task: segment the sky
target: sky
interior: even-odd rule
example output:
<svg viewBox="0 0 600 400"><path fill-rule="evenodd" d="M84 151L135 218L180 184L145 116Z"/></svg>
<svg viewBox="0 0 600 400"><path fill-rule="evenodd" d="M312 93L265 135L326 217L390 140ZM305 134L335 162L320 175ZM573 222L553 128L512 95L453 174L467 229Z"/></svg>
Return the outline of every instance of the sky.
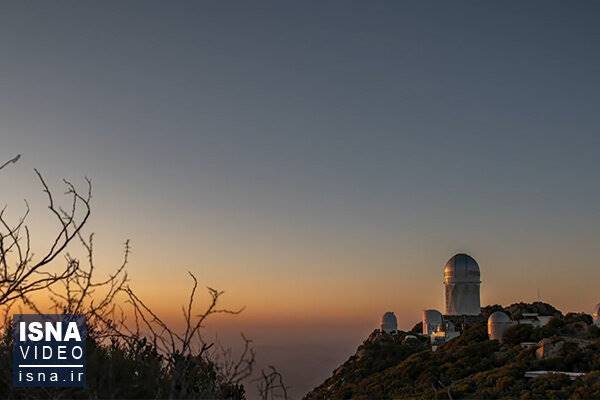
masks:
<svg viewBox="0 0 600 400"><path fill-rule="evenodd" d="M600 167L600 52L600 4L593 2L333 2L3 2L0 11L0 162L22 153L21 161L0 173L1 201L16 216L27 197L33 208L30 222L36 247L41 248L55 229L32 169L37 167L57 190L63 176L80 183L86 175L94 181L93 215L87 230L96 232L96 253L106 274L117 266L125 238L132 241L130 272L133 287L164 315L176 321L189 284L187 270L194 272L201 282L226 291L225 306L247 306L242 315L214 321L221 335L234 337L241 329L251 335L269 360L280 361L298 393L323 380L377 326L384 311L395 311L402 329L411 329L424 308L443 308L442 266L455 252L466 252L477 258L482 272L482 304L508 304L540 298L565 311L589 311L600 299L593 283L600 279Z"/></svg>

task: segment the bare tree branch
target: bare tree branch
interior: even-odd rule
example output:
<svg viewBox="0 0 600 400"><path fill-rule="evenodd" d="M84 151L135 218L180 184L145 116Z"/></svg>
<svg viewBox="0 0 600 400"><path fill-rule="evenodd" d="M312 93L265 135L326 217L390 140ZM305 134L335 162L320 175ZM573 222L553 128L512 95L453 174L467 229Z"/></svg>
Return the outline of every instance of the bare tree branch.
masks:
<svg viewBox="0 0 600 400"><path fill-rule="evenodd" d="M281 373L273 366L269 366L267 371L263 370L261 372L261 376L254 381L258 382L257 386L262 400L272 400L279 399L288 400L288 391L289 387L284 384L283 377Z"/></svg>
<svg viewBox="0 0 600 400"><path fill-rule="evenodd" d="M0 171L8 165L12 163L14 164L15 163L20 159L21 155L19 153L18 155L14 157L14 158L7 161L1 165L0 166Z"/></svg>
<svg viewBox="0 0 600 400"><path fill-rule="evenodd" d="M70 204L69 211L64 210L56 204L50 189L40 172L36 168L35 172L48 199L48 208L59 224L59 230L48 250L36 261L32 258L30 233L26 221L30 211L29 205L25 201L25 211L15 224L11 224L5 215L6 207L0 213L0 305L20 298L34 292L46 289L58 282L68 278L75 274L80 263L67 256L65 268L59 272L51 273L44 268L64 252L73 239L79 236L81 230L88 220L91 213L92 184L86 177L87 187L85 194L81 194L71 182L63 180L66 187L65 195L70 196Z"/></svg>
<svg viewBox="0 0 600 400"><path fill-rule="evenodd" d="M112 274L98 280L94 254L94 235L84 236L83 230L91 215L92 183L85 177L87 188L81 191L68 180L63 180L68 201L63 207L56 200L50 187L40 172L36 168L35 173L46 196L50 213L58 223L58 229L45 252L35 258L31 248L31 237L27 222L30 212L29 204L25 201L25 211L13 222L7 215L5 206L0 212L0 307L4 312L2 327L8 327L11 313L14 308L27 309L40 314L44 312L35 302L35 293L47 293L51 303L50 309L56 313L84 315L90 338L109 347L115 345L128 349L149 345L157 351L160 364L170 383L164 389L170 398L192 398L198 389L193 380L203 371L216 371L218 381L230 387L239 387L254 375L255 355L251 340L242 335L243 346L237 357L232 350L203 339L203 329L208 318L215 314L240 314L245 308L234 309L220 308L220 301L225 292L208 287L209 302L198 310L196 301L198 281L195 275L189 272L192 283L188 301L182 309L184 329L176 330L162 319L138 296L128 284L127 268L131 248L128 240L124 243L123 258ZM264 399L287 399L287 388L280 373L272 366L258 378L260 392ZM69 253L69 244L78 243L86 252L80 260ZM58 398L69 395L65 392L44 393L43 398ZM63 257L64 265L54 272L54 262ZM0 170L19 160L18 156L0 165Z"/></svg>

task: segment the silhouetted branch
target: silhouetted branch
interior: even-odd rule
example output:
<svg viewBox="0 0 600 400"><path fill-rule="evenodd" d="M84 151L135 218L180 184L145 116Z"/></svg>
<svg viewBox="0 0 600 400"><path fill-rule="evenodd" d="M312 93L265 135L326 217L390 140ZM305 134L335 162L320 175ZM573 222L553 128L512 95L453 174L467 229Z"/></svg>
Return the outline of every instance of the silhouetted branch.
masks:
<svg viewBox="0 0 600 400"><path fill-rule="evenodd" d="M25 201L25 211L16 223L12 224L8 221L5 215L6 206L0 213L0 305L19 299L31 293L49 288L56 283L70 277L75 274L80 264L67 256L66 265L62 271L55 273L48 272L44 268L56 259L76 237L87 222L91 212L90 202L92 195L92 188L91 181L86 178L87 188L86 194L81 194L71 182L63 180L66 187L65 195L70 196L70 206L67 212L56 205L52 192L40 172L34 170L47 196L49 209L59 223L59 230L47 251L36 262L31 251L31 241L29 228L25 223L30 211L29 205ZM17 156L11 162L18 160Z"/></svg>
<svg viewBox="0 0 600 400"><path fill-rule="evenodd" d="M31 250L31 239L27 221L30 211L29 203L25 202L25 211L12 223L6 215L6 207L0 211L0 305L5 313L2 322L5 333L10 329L10 315L15 306L21 314L23 308L41 314L49 311L36 305L34 293L48 293L51 311L62 314L76 314L85 316L89 338L108 351L115 348L133 352L148 345L154 353L166 383L159 392L171 398L196 398L204 389L200 389L197 379L215 379L227 399L233 393L243 393L243 382L251 378L254 371L255 355L252 342L242 334L243 348L236 357L230 349L205 340L201 331L208 318L215 314L240 314L245 308L234 309L220 308L219 303L225 292L208 287L209 302L198 311L196 305L198 281L195 275L189 271L192 282L189 298L182 310L185 326L181 331L177 331L162 320L128 285L127 267L131 250L129 241L125 241L122 261L108 277L98 279L94 253L94 235L84 236L83 231L91 213L92 183L86 178L87 190L81 192L69 180L63 180L69 202L65 207L58 204L49 186L40 172L35 171L47 199L49 210L59 224L58 230L44 253L35 258ZM268 372L261 371L260 384L262 396L266 399L287 398L287 389L279 372L272 366ZM80 260L66 251L71 243L79 243L86 252ZM60 256L64 258L65 266L56 273L47 268ZM68 396L69 391L43 392L40 398L58 398ZM0 170L19 159L18 156L0 166ZM115 397L117 393L107 389ZM131 306L129 311L122 306Z"/></svg>
<svg viewBox="0 0 600 400"><path fill-rule="evenodd" d="M288 399L288 392L289 387L284 384L283 377L281 373L273 366L269 366L268 371L262 370L261 372L261 376L255 380L258 384L257 385L262 400Z"/></svg>
<svg viewBox="0 0 600 400"><path fill-rule="evenodd" d="M216 356L223 375L228 383L239 384L251 376L254 370L255 361L255 352L251 345L253 340L248 339L242 332L241 337L244 344L243 348L238 357L234 357L232 349L219 345L220 353Z"/></svg>
<svg viewBox="0 0 600 400"><path fill-rule="evenodd" d="M14 158L7 161L1 165L0 166L0 171L8 165L12 163L14 164L15 163L20 159L21 155L19 153L18 155L14 157Z"/></svg>

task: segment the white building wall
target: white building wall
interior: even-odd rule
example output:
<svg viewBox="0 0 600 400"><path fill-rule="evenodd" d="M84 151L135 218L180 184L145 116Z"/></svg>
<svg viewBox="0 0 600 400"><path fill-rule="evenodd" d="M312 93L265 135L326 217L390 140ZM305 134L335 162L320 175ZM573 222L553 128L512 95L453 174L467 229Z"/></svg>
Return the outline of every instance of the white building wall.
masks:
<svg viewBox="0 0 600 400"><path fill-rule="evenodd" d="M437 330L437 329L443 322L442 314L436 310L423 310L422 329L422 333L429 336L433 332Z"/></svg>
<svg viewBox="0 0 600 400"><path fill-rule="evenodd" d="M499 322L489 323L492 321L488 321L488 335L490 340L497 340L502 342L504 334L509 327L513 325L513 321L503 322Z"/></svg>
<svg viewBox="0 0 600 400"><path fill-rule="evenodd" d="M450 283L445 283L446 311L446 315L479 315L481 311L480 302L480 284L472 282Z"/></svg>

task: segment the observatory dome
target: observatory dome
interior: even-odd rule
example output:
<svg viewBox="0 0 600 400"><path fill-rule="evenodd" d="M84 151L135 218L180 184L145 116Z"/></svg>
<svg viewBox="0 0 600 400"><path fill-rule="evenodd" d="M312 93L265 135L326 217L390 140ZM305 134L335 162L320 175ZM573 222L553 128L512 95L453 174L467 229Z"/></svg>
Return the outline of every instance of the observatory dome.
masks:
<svg viewBox="0 0 600 400"><path fill-rule="evenodd" d="M443 324L443 318L441 313L436 310L431 309L423 311L422 326L422 334L429 335L437 330L437 328Z"/></svg>
<svg viewBox="0 0 600 400"><path fill-rule="evenodd" d="M444 277L445 283L480 283L480 269L478 264L475 259L468 255L463 253L459 253L450 258L444 267Z"/></svg>
<svg viewBox="0 0 600 400"><path fill-rule="evenodd" d="M501 311L497 311L493 313L492 313L488 319L488 323L502 323L509 322L510 320L509 316L505 313Z"/></svg>
<svg viewBox="0 0 600 400"><path fill-rule="evenodd" d="M392 312L387 312L383 314L381 325L381 329L383 332L390 333L397 331L397 319L394 313Z"/></svg>
<svg viewBox="0 0 600 400"><path fill-rule="evenodd" d="M497 340L502 341L503 336L505 332L513 323L505 312L497 311L492 313L488 319L487 326L488 324L488 336L490 340Z"/></svg>

